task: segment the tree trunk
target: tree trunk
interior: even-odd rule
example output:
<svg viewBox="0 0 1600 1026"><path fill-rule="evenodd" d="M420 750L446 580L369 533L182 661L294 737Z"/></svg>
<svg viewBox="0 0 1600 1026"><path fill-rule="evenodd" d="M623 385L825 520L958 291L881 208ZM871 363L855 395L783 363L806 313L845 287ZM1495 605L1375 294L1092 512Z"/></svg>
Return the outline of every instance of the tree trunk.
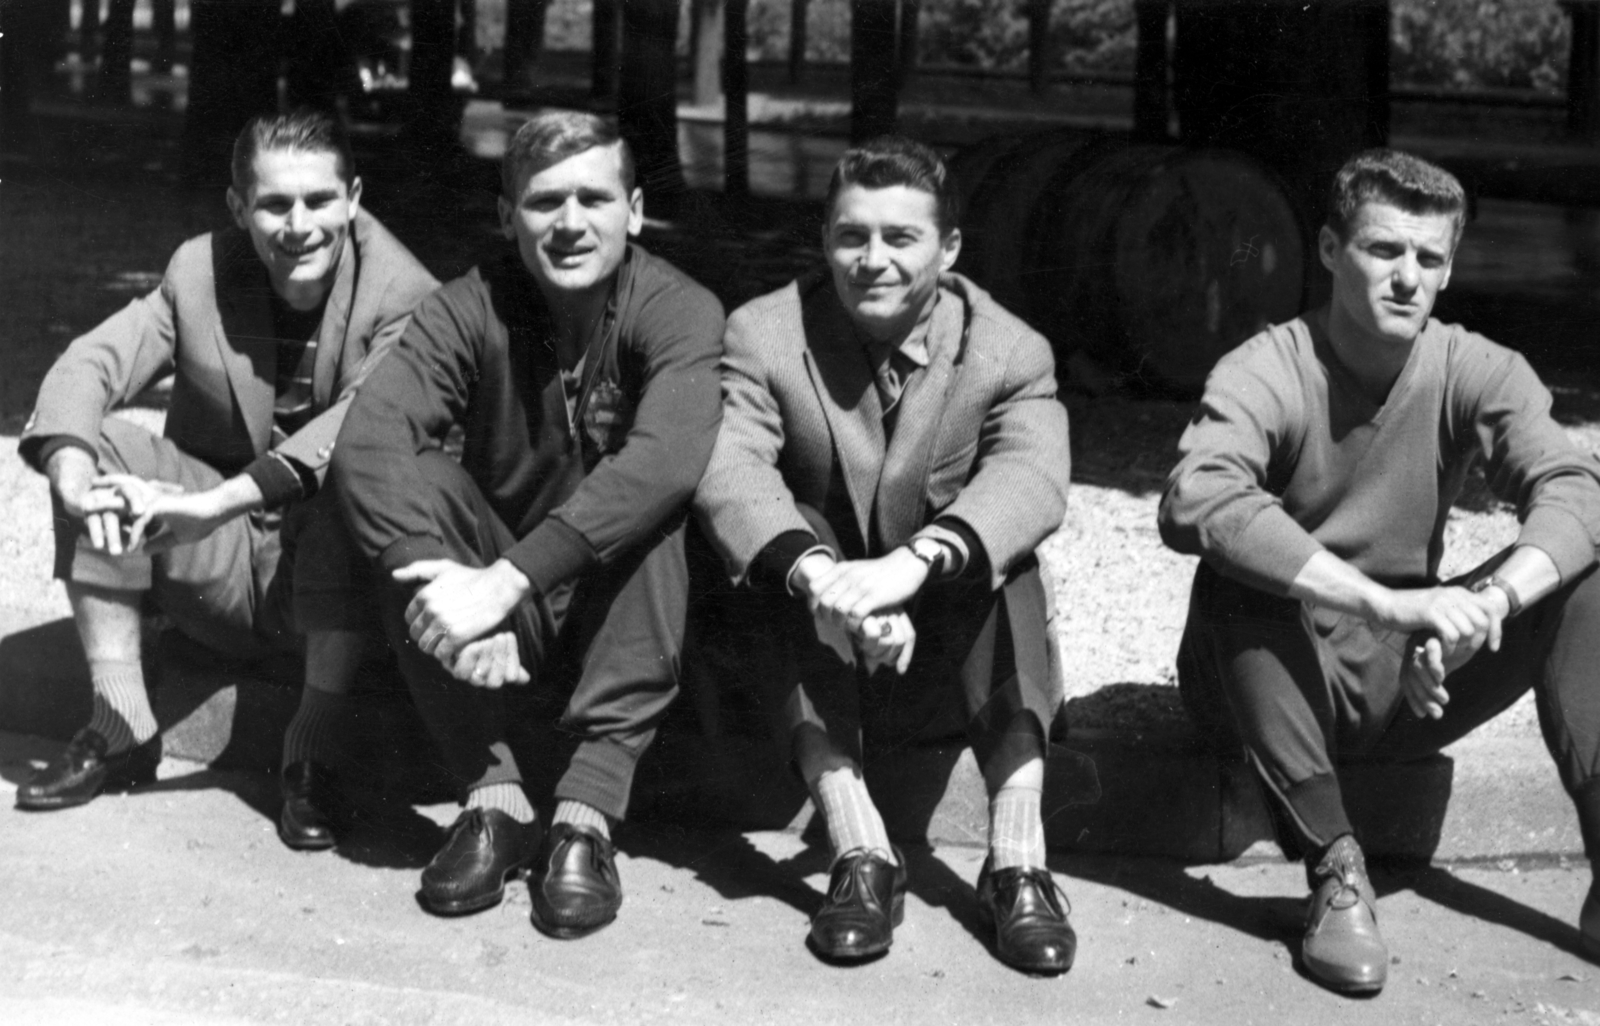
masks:
<svg viewBox="0 0 1600 1026"><path fill-rule="evenodd" d="M444 156L455 147L461 110L451 85L456 38L454 0L410 0L412 47L410 57L407 113L403 130L424 157Z"/></svg>
<svg viewBox="0 0 1600 1026"><path fill-rule="evenodd" d="M547 6L547 0L507 0L504 58L503 88L514 93L524 91L530 85L530 73L543 47Z"/></svg>
<svg viewBox="0 0 1600 1026"><path fill-rule="evenodd" d="M132 57L134 0L110 0L103 31L101 67L94 92L94 102L108 106L127 106L131 99L131 61Z"/></svg>
<svg viewBox="0 0 1600 1026"><path fill-rule="evenodd" d="M43 61L48 50L41 42L56 23L49 8L50 0L11 0L0 7L0 70L0 153L24 154L30 151L37 135L31 102L45 68Z"/></svg>
<svg viewBox="0 0 1600 1026"><path fill-rule="evenodd" d="M1285 178L1294 204L1311 225L1320 224L1327 191L1337 168L1356 151L1384 143L1388 129L1388 0L1349 0L1336 4L1283 4L1266 0L1213 0L1177 4L1177 37L1173 60L1175 105L1179 114L1181 138L1185 144L1239 148L1276 168Z"/></svg>
<svg viewBox="0 0 1600 1026"><path fill-rule="evenodd" d="M895 131L897 123L898 32L896 0L851 0L852 27L851 40L852 144L860 144L875 136Z"/></svg>
<svg viewBox="0 0 1600 1026"><path fill-rule="evenodd" d="M176 0L152 0L152 26L157 42L154 70L161 73L172 73L176 58Z"/></svg>
<svg viewBox="0 0 1600 1026"><path fill-rule="evenodd" d="M650 200L670 210L686 188L678 152L676 108L677 70L675 47L679 7L677 0L629 0L623 6L623 57L618 109L619 128L633 150L641 184Z"/></svg>
<svg viewBox="0 0 1600 1026"><path fill-rule="evenodd" d="M83 0L80 13L79 38L79 47L80 61L83 66L89 66L93 64L97 56L100 21L100 8L101 0Z"/></svg>
<svg viewBox="0 0 1600 1026"><path fill-rule="evenodd" d="M622 0L593 0L592 13L593 24L592 35L592 79L591 96L597 100L613 100L618 97L620 88L622 49Z"/></svg>
<svg viewBox="0 0 1600 1026"><path fill-rule="evenodd" d="M805 63L808 33L807 18L809 0L791 0L790 38L788 60L788 76L790 84L799 84L802 80Z"/></svg>
<svg viewBox="0 0 1600 1026"><path fill-rule="evenodd" d="M331 112L337 110L339 97L360 89L355 65L355 56L348 50L338 29L334 0L296 0L294 15L284 27L287 44L284 49L287 58L286 77L288 99L291 107L308 106Z"/></svg>
<svg viewBox="0 0 1600 1026"><path fill-rule="evenodd" d="M910 80L918 62L918 32L921 0L900 0L897 43L896 88L902 91Z"/></svg>
<svg viewBox="0 0 1600 1026"><path fill-rule="evenodd" d="M191 0L191 32L193 52L184 135L185 174L190 183L201 187L224 186L228 183L231 150L235 136L250 117L277 110L277 40L280 15L279 0Z"/></svg>
<svg viewBox="0 0 1600 1026"><path fill-rule="evenodd" d="M1028 66L1030 89L1034 95L1043 95L1049 88L1049 76L1052 66L1049 38L1049 26L1052 0L1028 0L1027 9L1029 48L1028 53Z"/></svg>
<svg viewBox="0 0 1600 1026"><path fill-rule="evenodd" d="M744 196L749 194L749 158L747 24L748 0L727 0L724 15L724 60L723 91L725 99L724 140L724 192L730 196Z"/></svg>
<svg viewBox="0 0 1600 1026"><path fill-rule="evenodd" d="M691 10L693 19L691 38L694 75L693 82L693 103L697 106L713 106L722 98L725 31L725 0L694 0Z"/></svg>
<svg viewBox="0 0 1600 1026"><path fill-rule="evenodd" d="M1168 27L1172 4L1171 0L1136 0L1134 7L1137 29L1134 107L1134 138L1141 142L1164 142L1168 140L1171 102L1168 78L1170 64L1168 48Z"/></svg>

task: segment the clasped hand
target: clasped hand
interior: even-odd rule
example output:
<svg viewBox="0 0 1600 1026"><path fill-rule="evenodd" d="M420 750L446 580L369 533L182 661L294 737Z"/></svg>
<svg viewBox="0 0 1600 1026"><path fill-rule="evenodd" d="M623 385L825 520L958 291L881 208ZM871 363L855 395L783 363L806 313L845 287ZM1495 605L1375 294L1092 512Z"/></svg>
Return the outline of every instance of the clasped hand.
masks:
<svg viewBox="0 0 1600 1026"><path fill-rule="evenodd" d="M1497 588L1478 593L1456 586L1391 591L1392 603L1380 618L1381 625L1412 633L1401 670L1401 683L1407 702L1418 717L1440 719L1449 698L1443 681L1487 645L1490 651L1499 651L1503 635L1503 623L1508 603Z"/></svg>
<svg viewBox="0 0 1600 1026"><path fill-rule="evenodd" d="M498 563L487 568L472 568L445 558L416 561L392 572L396 582L422 584L407 606L404 615L410 636L422 651L432 656L457 680L488 688L526 683L532 678L521 663L515 634L509 629L497 630L526 594L513 575L520 578L518 571L505 569Z"/></svg>
<svg viewBox="0 0 1600 1026"><path fill-rule="evenodd" d="M144 479L130 474L117 473L98 476L93 481L95 490L112 490L122 498L127 514L133 518L123 548L128 552L158 552L205 539L232 515L224 509L215 491L187 492L179 485L165 481Z"/></svg>
<svg viewBox="0 0 1600 1026"><path fill-rule="evenodd" d="M814 575L806 575L804 585L817 636L847 662L854 663L858 651L870 673L885 665L894 667L897 673L905 674L914 653L916 633L905 607L927 579L927 565L901 548L879 558L838 562Z"/></svg>

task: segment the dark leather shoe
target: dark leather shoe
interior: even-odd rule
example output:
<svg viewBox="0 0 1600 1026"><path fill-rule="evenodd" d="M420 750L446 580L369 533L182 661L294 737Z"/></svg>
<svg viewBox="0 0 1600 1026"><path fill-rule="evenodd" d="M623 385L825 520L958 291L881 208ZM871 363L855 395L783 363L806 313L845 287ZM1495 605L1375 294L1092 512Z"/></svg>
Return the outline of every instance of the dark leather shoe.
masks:
<svg viewBox="0 0 1600 1026"><path fill-rule="evenodd" d="M567 823L555 823L549 832L539 859L540 874L530 887L532 903L531 921L545 935L563 939L580 937L599 929L614 920L622 903L622 892L612 843L591 829Z"/></svg>
<svg viewBox="0 0 1600 1026"><path fill-rule="evenodd" d="M159 733L144 743L116 754L107 755L107 740L96 731L87 727L79 730L59 754L17 789L15 807L25 810L53 810L85 804L103 792L123 790L154 781L161 756L161 739Z"/></svg>
<svg viewBox="0 0 1600 1026"><path fill-rule="evenodd" d="M282 807L278 823L278 834L283 843L291 849L312 851L330 849L336 844L336 824L341 802L336 775L331 768L313 761L301 761L284 766L281 777Z"/></svg>
<svg viewBox="0 0 1600 1026"><path fill-rule="evenodd" d="M1328 988L1342 993L1361 994L1377 993L1385 984L1390 955L1379 933L1376 920L1375 893L1368 878L1361 848L1349 834L1337 839L1309 875L1314 888L1310 901L1306 933L1302 948L1302 960L1308 973Z"/></svg>
<svg viewBox="0 0 1600 1026"><path fill-rule="evenodd" d="M895 848L893 864L876 852L857 847L840 855L834 863L824 904L811 921L809 940L815 951L824 958L836 961L857 961L887 952L893 941L893 928L903 922L906 879L903 856Z"/></svg>
<svg viewBox="0 0 1600 1026"><path fill-rule="evenodd" d="M442 915L462 915L492 907L503 899L506 881L528 865L537 849L538 822L523 825L499 809L469 808L461 813L454 823L448 840L422 872L420 898L429 911Z"/></svg>
<svg viewBox="0 0 1600 1026"><path fill-rule="evenodd" d="M1034 973L1059 974L1070 969L1074 961L1077 939L1068 919L1070 908L1049 870L1042 867L991 869L992 855L983 865L976 885L981 906L996 930L996 951L1000 959L1015 968Z"/></svg>

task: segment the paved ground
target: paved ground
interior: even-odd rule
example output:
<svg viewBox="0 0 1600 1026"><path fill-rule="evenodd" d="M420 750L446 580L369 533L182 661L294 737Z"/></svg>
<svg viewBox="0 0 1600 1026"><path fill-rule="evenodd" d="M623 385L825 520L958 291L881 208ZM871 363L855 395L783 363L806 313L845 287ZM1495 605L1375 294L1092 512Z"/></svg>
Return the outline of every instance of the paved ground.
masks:
<svg viewBox="0 0 1600 1026"><path fill-rule="evenodd" d="M1379 874L1380 910L1396 958L1388 991L1373 1001L1352 1001L1321 991L1295 970L1300 870L1280 862L1188 867L1158 860L1057 857L1051 863L1071 897L1083 944L1077 967L1063 979L1033 979L1007 969L987 954L972 885L983 852L968 847L910 850L914 894L891 956L855 970L823 966L801 946L807 918L825 884L825 855L793 833L690 833L640 825L623 834L620 869L629 896L616 925L577 943L549 941L529 927L527 893L519 883L501 908L467 919L441 920L423 913L414 900L418 868L437 843L451 808L397 809L362 828L338 854L302 855L281 848L271 828L273 782L264 776L191 772L169 762L155 787L57 814L21 814L9 808L14 782L49 745L0 734L0 966L0 1021L19 1024L380 1023L984 1023L1600 1023L1600 969L1574 955L1571 921L1590 879L1583 865L1416 867Z"/></svg>

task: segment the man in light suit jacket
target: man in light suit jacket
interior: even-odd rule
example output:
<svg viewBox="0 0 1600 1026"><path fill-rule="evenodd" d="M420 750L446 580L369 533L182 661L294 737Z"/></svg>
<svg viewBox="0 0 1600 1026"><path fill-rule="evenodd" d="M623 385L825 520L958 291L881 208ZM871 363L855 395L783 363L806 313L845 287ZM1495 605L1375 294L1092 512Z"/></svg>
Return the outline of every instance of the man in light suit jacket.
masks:
<svg viewBox="0 0 1600 1026"><path fill-rule="evenodd" d="M403 331L413 306L438 283L393 236L359 206L361 189L344 139L327 116L302 113L253 120L236 142L228 204L237 227L188 240L175 254L158 289L121 310L71 345L47 374L19 449L24 460L49 476L57 539L55 573L65 584L95 689L91 719L59 756L17 789L17 807L42 811L83 804L106 789L153 779L160 741L141 671L140 613L148 600L190 636L223 653L246 655L304 646L307 670L302 705L285 738L281 838L293 848L314 849L333 845L330 732L359 659L369 597L360 584L362 563L329 496L319 490L350 398L375 362ZM170 372L175 375L164 438L106 414Z"/></svg>
<svg viewBox="0 0 1600 1026"><path fill-rule="evenodd" d="M905 673L915 682L901 696L945 683L959 690L991 799L991 851L977 881L981 902L996 924L999 957L1026 971L1061 972L1070 967L1076 942L1046 864L1040 805L1046 735L1061 701L1047 671L1044 593L1033 549L1063 521L1069 473L1067 416L1055 396L1054 365L1047 342L951 268L960 250L954 184L936 153L907 139L883 138L845 154L830 182L823 242L832 276L802 279L740 308L729 320L723 369L724 419L709 469L698 490L696 508L736 580L775 597L775 644L781 666L769 681L785 741L826 820L835 858L828 896L812 922L809 941L828 960L857 960L886 952L902 912L905 868L861 779L860 692Z"/></svg>

